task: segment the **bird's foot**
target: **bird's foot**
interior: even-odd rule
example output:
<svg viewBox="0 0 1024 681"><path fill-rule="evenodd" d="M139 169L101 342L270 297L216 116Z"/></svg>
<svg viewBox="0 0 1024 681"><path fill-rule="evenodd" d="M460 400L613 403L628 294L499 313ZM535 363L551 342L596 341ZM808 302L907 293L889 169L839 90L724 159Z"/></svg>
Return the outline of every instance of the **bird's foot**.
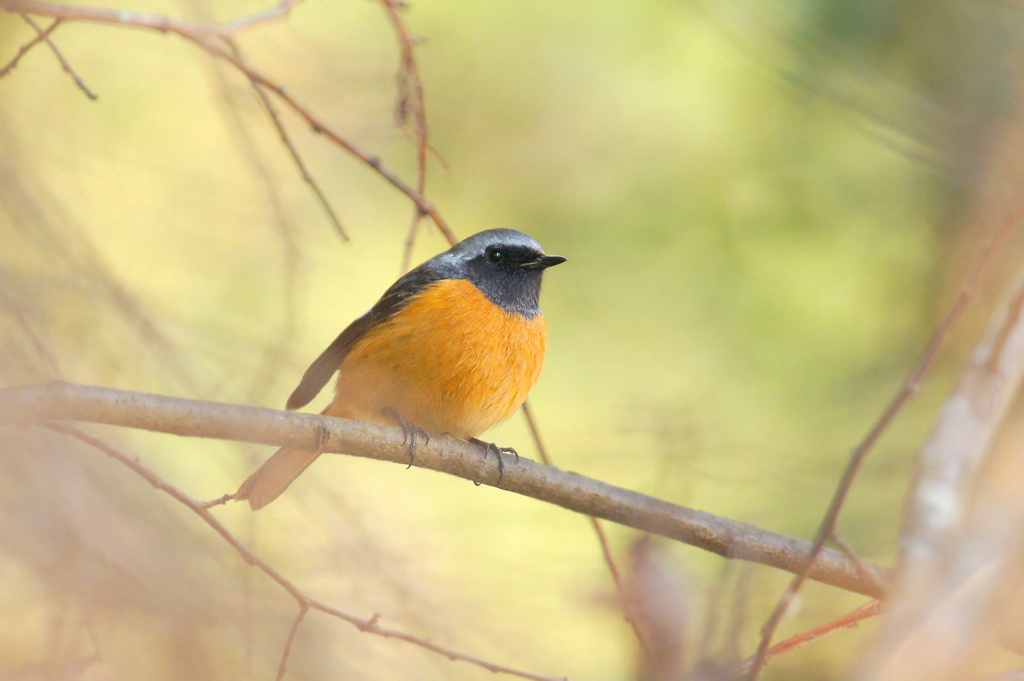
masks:
<svg viewBox="0 0 1024 681"><path fill-rule="evenodd" d="M429 444L430 440L430 435L426 430L418 426L407 420L391 408L386 408L382 410L384 415L394 420L401 428L403 432L403 445L408 445L409 449L409 469L413 466L419 438L423 438L425 444Z"/></svg>
<svg viewBox="0 0 1024 681"><path fill-rule="evenodd" d="M504 463L503 454L512 454L515 458L515 463L519 464L519 454L513 447L502 447L492 443L485 442L476 438L471 438L470 442L479 445L485 449L485 459L487 454L492 452L496 455L498 463L498 479L495 486L499 486L503 477L505 465Z"/></svg>

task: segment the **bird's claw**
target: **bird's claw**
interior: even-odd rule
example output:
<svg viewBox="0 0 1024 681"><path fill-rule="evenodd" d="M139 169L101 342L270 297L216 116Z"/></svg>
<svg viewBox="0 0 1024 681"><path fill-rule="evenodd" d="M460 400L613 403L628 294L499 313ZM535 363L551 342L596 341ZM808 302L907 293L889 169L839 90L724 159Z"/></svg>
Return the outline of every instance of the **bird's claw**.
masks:
<svg viewBox="0 0 1024 681"><path fill-rule="evenodd" d="M430 440L430 435L426 430L414 424L403 417L394 410L390 408L384 408L383 413L397 423L403 431L403 445L408 445L409 449L409 463L407 468L411 468L415 462L415 456L419 438L424 438L424 444L429 444Z"/></svg>
<svg viewBox="0 0 1024 681"><path fill-rule="evenodd" d="M472 438L472 442L481 446L485 449L485 459L487 454L493 452L497 458L498 464L498 479L494 486L499 486L503 477L505 466L502 454L512 454L515 458L516 466L519 462L519 454L513 447L502 447L492 443L484 442L476 438Z"/></svg>

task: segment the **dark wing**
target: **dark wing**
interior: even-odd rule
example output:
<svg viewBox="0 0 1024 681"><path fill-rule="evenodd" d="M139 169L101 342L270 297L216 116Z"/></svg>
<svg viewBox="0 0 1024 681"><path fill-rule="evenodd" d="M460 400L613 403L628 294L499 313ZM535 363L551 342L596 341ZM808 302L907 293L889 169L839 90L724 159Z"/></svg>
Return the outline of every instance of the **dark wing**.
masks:
<svg viewBox="0 0 1024 681"><path fill-rule="evenodd" d="M293 410L301 408L315 398L338 369L353 346L375 324L371 310L350 324L310 366L304 374L299 384L287 400L286 409Z"/></svg>
<svg viewBox="0 0 1024 681"><path fill-rule="evenodd" d="M287 401L286 408L292 410L301 408L315 398L340 367L355 344L371 330L402 308L412 297L443 276L430 266L433 261L428 261L409 272L393 284L371 310L350 324L310 366L304 374L299 384Z"/></svg>

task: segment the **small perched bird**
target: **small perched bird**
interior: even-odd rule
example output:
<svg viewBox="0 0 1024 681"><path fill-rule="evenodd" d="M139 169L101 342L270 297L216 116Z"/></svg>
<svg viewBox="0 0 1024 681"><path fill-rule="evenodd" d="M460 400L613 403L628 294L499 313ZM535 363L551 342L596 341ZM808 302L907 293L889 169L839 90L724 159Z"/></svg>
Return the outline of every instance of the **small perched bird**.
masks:
<svg viewBox="0 0 1024 681"><path fill-rule="evenodd" d="M539 302L543 270L566 261L566 257L545 255L536 239L513 229L496 229L478 233L416 267L393 284L371 310L350 324L310 366L286 403L289 410L301 408L314 399L335 372L339 372L333 401L322 414L383 424L398 422L406 433L412 456L415 452L417 430L432 435L446 434L480 443L474 438L506 420L520 407L539 379L546 347L546 324ZM234 500L247 500L255 511L275 500L321 453L281 448L246 480L235 494Z"/></svg>

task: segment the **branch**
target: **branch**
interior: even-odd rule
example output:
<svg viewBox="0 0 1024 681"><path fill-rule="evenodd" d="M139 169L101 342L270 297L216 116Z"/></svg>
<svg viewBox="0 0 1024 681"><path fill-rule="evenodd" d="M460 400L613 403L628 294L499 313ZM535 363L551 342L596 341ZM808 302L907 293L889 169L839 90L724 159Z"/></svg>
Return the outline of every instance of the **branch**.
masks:
<svg viewBox="0 0 1024 681"><path fill-rule="evenodd" d="M293 8L302 3L305 0L284 0L278 4L260 12L240 18L222 25L222 27L228 34L233 34L257 25L281 20L287 17Z"/></svg>
<svg viewBox="0 0 1024 681"><path fill-rule="evenodd" d="M836 532L832 532L832 542L846 555L856 564L861 575L866 579L874 579L873 575L862 558L844 538ZM885 585L879 582L877 586L880 592L884 592L886 587Z"/></svg>
<svg viewBox="0 0 1024 681"><path fill-rule="evenodd" d="M64 71L69 74L79 89L91 100L97 100L98 96L88 88L81 76L76 72L50 37L52 31L61 20L56 19L48 29L44 30L29 16L23 13L21 16L37 34L40 39L45 42L59 62Z"/></svg>
<svg viewBox="0 0 1024 681"><path fill-rule="evenodd" d="M644 655L650 657L651 649L649 644L645 638L640 625L639 618L633 607L632 599L627 596L621 574L617 566L601 522L596 518L590 515L589 520L598 542L605 565L608 569L614 585L618 602L624 618L631 628ZM540 430L527 401L523 403L522 410L532 437L536 445L543 464L551 467L553 463L541 436Z"/></svg>
<svg viewBox="0 0 1024 681"><path fill-rule="evenodd" d="M292 158L302 178L308 185L323 209L332 225L341 238L346 242L350 240L339 217L317 181L307 167L285 126L276 107L261 85L250 78L250 84L267 113L283 144ZM238 59L244 59L240 48L234 38L224 38L225 42Z"/></svg>
<svg viewBox="0 0 1024 681"><path fill-rule="evenodd" d="M49 36L61 23L61 19L55 19L46 29L41 32L37 31L37 36L32 40L22 46L11 61L6 65L0 69L0 78L6 76L17 66L20 61L33 47L44 42Z"/></svg>
<svg viewBox="0 0 1024 681"><path fill-rule="evenodd" d="M817 533L806 565L798 571L762 629L762 637L748 681L757 681L775 631L830 538L834 536L840 512L856 478L867 456L905 406L918 391L924 379L930 372L949 337L973 299L982 278L995 254L999 252L1017 225L1019 215L1005 221L989 241L960 290L955 301L933 333L916 366L864 438L853 451Z"/></svg>
<svg viewBox="0 0 1024 681"><path fill-rule="evenodd" d="M187 436L208 437L352 455L408 465L408 448L403 442L402 429L317 415L178 398L52 381L46 384L0 389L0 423L19 424L63 420L103 423ZM524 459L506 469L502 479L502 489L689 544L725 557L759 563L795 573L806 564L810 543L708 513L683 507ZM497 463L474 444L441 436L418 448L415 465L492 485L498 478ZM875 581L864 579L855 563L841 552L825 549L807 577L839 588L874 597L880 596ZM889 576L887 567L868 565L875 578L884 582Z"/></svg>
<svg viewBox="0 0 1024 681"><path fill-rule="evenodd" d="M919 454L917 480L911 497L903 534L899 585L903 596L932 581L935 569L941 566L941 553L953 535L960 527L967 509L968 493L979 467L1020 387L1024 372L1024 281L1022 278L1007 306L993 320L982 341L972 352L952 394L940 415L932 434Z"/></svg>
<svg viewBox="0 0 1024 681"><path fill-rule="evenodd" d="M796 649L825 636L835 632L856 626L863 620L880 614L882 610L881 601L873 600L836 619L793 636L770 647L766 657L766 661ZM756 656L752 656L734 667L713 677L721 681L736 678L744 674L749 673L756 661Z"/></svg>
<svg viewBox="0 0 1024 681"><path fill-rule="evenodd" d="M166 493L190 509L213 529L249 564L262 571L297 601L300 611L289 633L276 678L280 681L284 674L297 631L309 609L315 609L347 622L363 632L387 638L399 639L444 656L453 661L462 661L482 667L494 673L504 673L537 681L565 681L533 674L496 664L437 645L428 640L400 631L379 626L379 617L375 615L368 619L356 617L309 597L294 584L249 549L209 511L207 505L195 499L179 488L168 482L129 453L88 432L64 423L51 422L42 425L53 430L65 433L100 450L125 465L143 478L155 488Z"/></svg>
<svg viewBox="0 0 1024 681"><path fill-rule="evenodd" d="M401 12L407 8L403 0L381 0L394 28L401 50L400 66L397 77L398 97L396 108L396 119L399 125L406 125L411 121L414 135L417 143L417 180L416 189L421 194L425 193L429 139L424 90L414 52L414 39L401 17ZM418 206L414 212L405 243L401 269L403 274L410 269L413 251L420 223L425 214ZM452 247L456 242L453 234L446 234Z"/></svg>
<svg viewBox="0 0 1024 681"><path fill-rule="evenodd" d="M287 667L287 663L291 654L294 642L299 629L310 607L308 603L300 602L299 612L292 626L283 651L275 681L280 681L284 678Z"/></svg>
<svg viewBox="0 0 1024 681"><path fill-rule="evenodd" d="M429 216L450 242L457 241L453 232L434 205L383 163L380 157L365 150L347 139L287 91L284 87L231 51L223 41L256 24L283 18L297 2L283 2L265 11L230 22L219 24L207 24L176 19L168 16L102 8L64 5L33 0L0 0L0 7L8 11L55 18L65 21L82 21L175 34L193 43L211 55L231 64L251 81L262 86L275 95L307 123L314 132L324 135L334 143L372 169L394 187L409 198L422 213Z"/></svg>
<svg viewBox="0 0 1024 681"><path fill-rule="evenodd" d="M957 669L978 629L990 625L992 609L1002 584L1019 566L1024 544L1019 538L1019 523L1024 510L1019 503L1013 505L990 500L984 486L978 487L978 474L1024 380L1024 271L1022 267L1008 301L995 314L981 341L970 355L954 389L918 459L917 481L911 492L901 540L900 570L889 617L870 663L860 678L870 679L907 678L906 659L916 659L915 678L939 678L933 674ZM930 647L939 652L923 655Z"/></svg>

